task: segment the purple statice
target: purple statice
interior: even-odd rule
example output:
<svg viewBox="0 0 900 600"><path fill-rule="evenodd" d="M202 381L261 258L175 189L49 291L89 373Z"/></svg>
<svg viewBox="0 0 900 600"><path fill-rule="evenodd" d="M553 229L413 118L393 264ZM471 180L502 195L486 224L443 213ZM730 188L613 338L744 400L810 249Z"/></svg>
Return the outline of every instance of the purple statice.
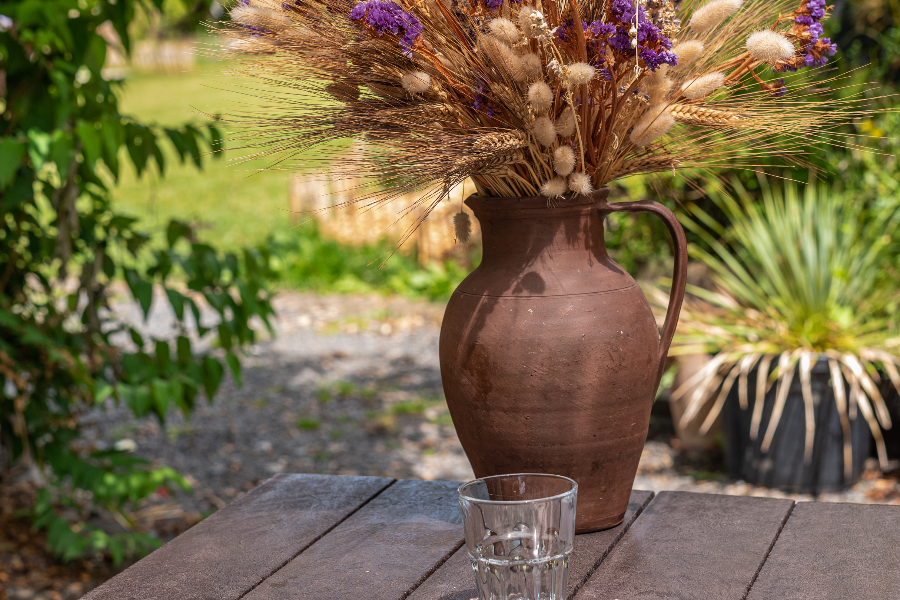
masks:
<svg viewBox="0 0 900 600"><path fill-rule="evenodd" d="M614 34L616 30L615 25L597 20L588 25L584 31L589 32L595 37L610 36Z"/></svg>
<svg viewBox="0 0 900 600"><path fill-rule="evenodd" d="M765 86L766 89L770 90L773 95L777 97L783 97L787 93L787 89L785 81L783 78L780 78L770 83Z"/></svg>
<svg viewBox="0 0 900 600"><path fill-rule="evenodd" d="M785 61L780 61L775 67L776 72L792 72L805 67L820 67L828 63L828 57L833 56L837 51L837 46L828 38L821 37L825 31L821 22L827 15L827 9L826 0L802 0L799 8L794 14L794 26L790 33L801 39L808 37L808 41L802 52L797 58Z"/></svg>
<svg viewBox="0 0 900 600"><path fill-rule="evenodd" d="M808 9L813 20L819 21L825 17L826 11L826 0L807 0L806 6L807 11Z"/></svg>
<svg viewBox="0 0 900 600"><path fill-rule="evenodd" d="M489 90L485 81L481 81L476 89L476 94L472 106L477 111L484 112L488 118L495 118L499 114L489 100Z"/></svg>
<svg viewBox="0 0 900 600"><path fill-rule="evenodd" d="M811 43L814 44L818 41L824 30L823 26L821 22L815 22L809 26L808 31L811 36Z"/></svg>
<svg viewBox="0 0 900 600"><path fill-rule="evenodd" d="M358 21L362 20L371 29L380 36L386 33L397 36L404 55L410 56L412 52L412 47L419 38L423 30L421 23L413 14L404 11L394 2L387 0L369 0L357 4L351 11L349 15L350 20Z"/></svg>
<svg viewBox="0 0 900 600"><path fill-rule="evenodd" d="M600 70L601 77L611 81L612 78L611 72L606 67L606 49L609 37L615 34L616 30L615 25L606 23L598 20L585 26L584 30L589 53L595 57L589 61L591 65Z"/></svg>
<svg viewBox="0 0 900 600"><path fill-rule="evenodd" d="M489 9L493 11L498 9L502 6L503 0L482 0L482 3Z"/></svg>
<svg viewBox="0 0 900 600"><path fill-rule="evenodd" d="M638 5L637 10L637 53L651 71L656 71L661 65L665 64L673 66L677 65L678 56L671 52L672 43L648 17L644 6ZM614 0L612 6L612 13L618 23L615 27L615 34L608 38L609 45L614 49L624 54L633 54L634 50L631 45L631 39L629 31L635 20L635 3L630 0Z"/></svg>
<svg viewBox="0 0 900 600"><path fill-rule="evenodd" d="M634 22L634 16L635 2L631 0L614 0L612 6L612 12L614 16L621 24L630 23Z"/></svg>
<svg viewBox="0 0 900 600"><path fill-rule="evenodd" d="M568 37L570 32L574 27L574 22L570 20L558 26L556 33L558 39L563 42L567 42L575 39L573 35L571 39ZM586 34L589 28L588 23L582 20L582 29Z"/></svg>
<svg viewBox="0 0 900 600"><path fill-rule="evenodd" d="M806 53L804 57L804 66L808 66L821 67L828 63L828 57L833 56L837 53L837 45L831 42L830 38L819 38L816 43L809 45L806 49Z"/></svg>

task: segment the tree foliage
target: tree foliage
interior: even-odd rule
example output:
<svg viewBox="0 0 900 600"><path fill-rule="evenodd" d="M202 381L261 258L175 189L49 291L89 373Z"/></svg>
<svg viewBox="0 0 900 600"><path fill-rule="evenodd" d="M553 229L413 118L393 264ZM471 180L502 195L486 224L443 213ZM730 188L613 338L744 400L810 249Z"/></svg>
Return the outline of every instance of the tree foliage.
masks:
<svg viewBox="0 0 900 600"><path fill-rule="evenodd" d="M161 421L175 408L189 415L201 394L212 399L228 367L240 381L239 348L254 340L253 316L267 323L272 311L263 285L269 258L262 249L224 255L196 239L190 226L175 220L168 225L165 245L154 247L133 218L117 213L109 195L126 160L140 176L152 168L162 175L166 167L162 145L172 143L180 159L201 167L207 149L217 149L222 136L215 124L163 128L142 123L119 113L116 95L119 83L104 79L102 70L107 50L102 28L113 27L127 52L131 45L128 29L138 2L159 9L165 0L5 0L0 7L0 441L9 461L25 460L35 466L43 482L33 524L48 531L51 548L67 559L86 552L108 551L115 560L157 544L153 537L138 533L128 510L160 487L187 486L185 479L169 468L155 468L135 456L113 449L88 447L80 438L79 417L105 401L126 404L137 417L154 413ZM146 318L156 295L167 300L175 315L176 330L162 338L119 318L110 301L116 283L124 281ZM96 510L109 511L127 532L112 535L87 523ZM216 351L205 355L197 351L198 336L217 336Z"/></svg>

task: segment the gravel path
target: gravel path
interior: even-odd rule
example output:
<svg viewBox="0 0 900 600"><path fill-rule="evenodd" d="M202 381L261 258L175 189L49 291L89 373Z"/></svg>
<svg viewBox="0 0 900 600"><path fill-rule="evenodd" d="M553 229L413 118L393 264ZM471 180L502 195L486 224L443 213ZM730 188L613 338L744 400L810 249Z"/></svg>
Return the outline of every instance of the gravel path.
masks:
<svg viewBox="0 0 900 600"><path fill-rule="evenodd" d="M195 489L192 495L177 494L182 509L195 515L214 511L271 475L282 472L312 472L460 481L474 477L456 436L442 394L437 351L442 306L376 297L330 297L285 293L275 298L277 338L252 346L245 362L243 387L237 387L231 378L225 381L214 404L201 403L189 421L175 414L163 429L154 417L135 421L126 408L109 407L87 419L87 434L97 446L110 445L133 449L139 455L170 466L185 474ZM174 500L168 513L155 502L153 516L176 515ZM165 330L166 314L158 313L154 326Z"/></svg>
<svg viewBox="0 0 900 600"><path fill-rule="evenodd" d="M179 493L176 498L160 498L146 509L146 527L160 530L161 520L187 514L195 517L216 510L275 473L294 472L375 475L402 478L465 480L474 476L460 446L443 399L438 361L438 338L443 306L394 298L313 295L284 292L275 298L277 338L253 346L246 362L243 388L227 379L214 403L200 405L189 422L176 414L163 429L153 417L135 422L126 409L114 408L93 415L88 429L96 444L133 448L137 454L173 467L187 476L195 491L190 495ZM658 406L634 487L656 491L671 490L811 499L728 480L719 475L716 457L679 454L669 442L673 436L665 404ZM897 482L871 469L863 482L844 492L819 496L820 500L862 502L900 502ZM169 318L163 303L158 304L150 324L164 332Z"/></svg>

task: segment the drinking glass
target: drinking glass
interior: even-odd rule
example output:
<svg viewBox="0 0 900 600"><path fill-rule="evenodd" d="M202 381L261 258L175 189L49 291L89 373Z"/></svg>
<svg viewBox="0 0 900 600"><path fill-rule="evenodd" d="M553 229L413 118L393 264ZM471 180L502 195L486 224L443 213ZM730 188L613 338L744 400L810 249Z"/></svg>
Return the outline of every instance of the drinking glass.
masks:
<svg viewBox="0 0 900 600"><path fill-rule="evenodd" d="M510 474L477 479L459 487L458 495L465 533L466 546L472 562L479 600L566 600L567 568L574 541L577 483L566 477L542 474Z"/></svg>

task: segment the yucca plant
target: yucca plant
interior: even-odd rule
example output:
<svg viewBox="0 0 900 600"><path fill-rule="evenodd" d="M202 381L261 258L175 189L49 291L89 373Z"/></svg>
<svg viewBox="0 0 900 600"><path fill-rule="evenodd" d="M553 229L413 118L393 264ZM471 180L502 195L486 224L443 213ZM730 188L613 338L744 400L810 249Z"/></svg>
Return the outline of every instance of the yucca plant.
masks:
<svg viewBox="0 0 900 600"><path fill-rule="evenodd" d="M761 200L755 202L746 189L736 184L737 200L722 194L713 197L730 222L723 227L695 205L689 207L694 219L682 221L711 248L691 247L692 256L710 268L715 289L690 288L693 298L687 299L671 354L713 353L713 360L671 394L676 400L692 389L682 421L683 425L695 420L709 397L719 391L700 431L707 432L717 418L731 389L737 384L740 407L749 410L748 381L755 367L757 378L750 433L752 440L763 434L761 450L767 453L784 409L792 379L800 377L806 420L805 461L811 461L815 426L810 372L819 359L827 360L836 403L843 431L845 471L849 474L852 456L850 441L850 417L858 409L873 432L882 466L887 460L881 429L891 428L891 419L878 385L884 373L900 391L900 335L898 311L900 282L887 271L899 217L897 209L872 211L847 194L809 183L803 192L789 181L783 188L773 187L761 178ZM772 414L765 432L760 431L765 395L772 385L777 386Z"/></svg>

